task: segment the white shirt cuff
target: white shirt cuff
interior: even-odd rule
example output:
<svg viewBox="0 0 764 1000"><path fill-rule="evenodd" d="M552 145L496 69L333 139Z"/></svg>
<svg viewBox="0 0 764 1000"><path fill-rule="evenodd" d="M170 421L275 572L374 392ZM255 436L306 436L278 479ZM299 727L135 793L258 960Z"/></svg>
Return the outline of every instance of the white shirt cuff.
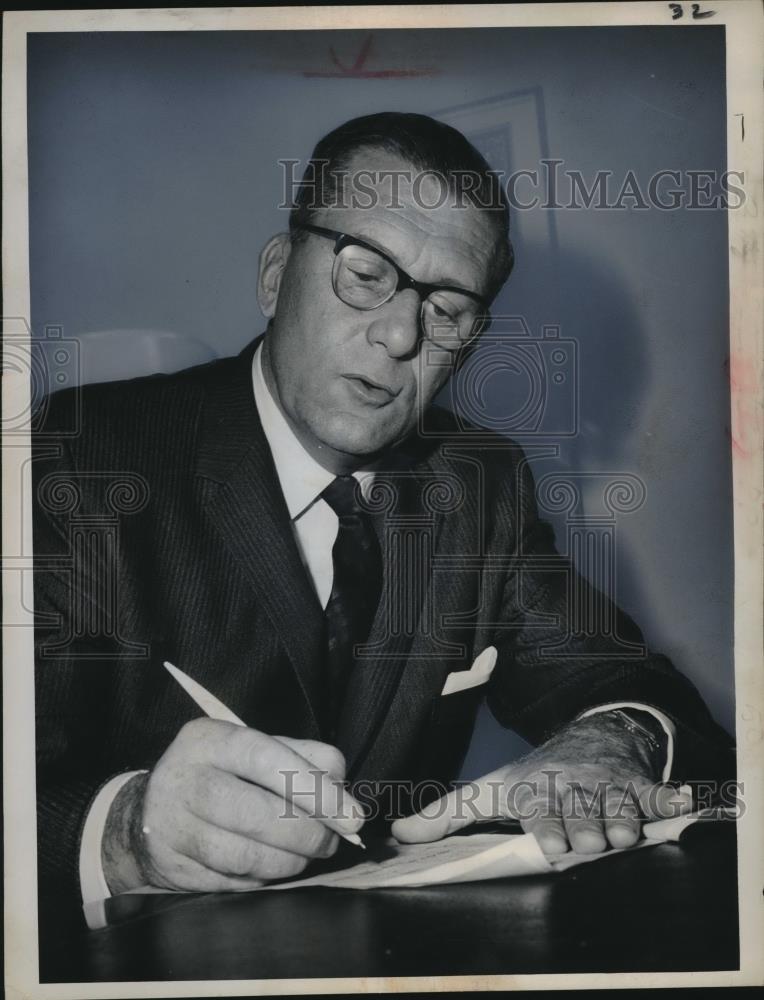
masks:
<svg viewBox="0 0 764 1000"><path fill-rule="evenodd" d="M666 759L662 773L661 780L664 782L669 781L673 764L674 750L674 744L676 733L674 724L663 712L645 704L632 702L617 702L598 706L591 708L580 714L577 718L582 718L616 709L633 709L649 713L658 720L665 732L667 737Z"/></svg>
<svg viewBox="0 0 764 1000"><path fill-rule="evenodd" d="M83 905L106 899L111 896L106 880L101 861L101 849L108 813L119 791L132 777L146 771L132 771L117 775L102 786L93 801L85 822L80 846L79 867L80 886Z"/></svg>

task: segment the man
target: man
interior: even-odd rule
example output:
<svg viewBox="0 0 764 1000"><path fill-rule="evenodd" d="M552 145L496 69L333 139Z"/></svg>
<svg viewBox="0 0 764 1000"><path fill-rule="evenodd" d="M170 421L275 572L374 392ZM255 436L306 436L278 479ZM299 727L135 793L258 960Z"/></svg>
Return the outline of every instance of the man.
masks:
<svg viewBox="0 0 764 1000"><path fill-rule="evenodd" d="M434 840L479 818L517 817L547 851L596 851L635 843L641 820L690 805L661 779L714 779L728 775L730 746L690 683L659 655L634 656L642 637L627 616L615 611L616 631L574 629L570 593L591 601L590 590L554 552L550 528L537 518L532 478L520 448L492 435L465 439L454 419L430 404L478 339L489 307L512 267L506 200L483 159L457 131L423 116L387 113L349 121L322 140L300 192L287 233L272 237L261 254L257 296L269 330L238 356L185 372L85 389L81 434L35 461L38 642L37 681L39 848L42 883L80 892L85 901L140 885L202 890L240 889L297 873L363 828L363 806L376 806L401 841ZM458 773L483 692L498 719L537 746L526 758L434 803L416 789L442 787ZM241 717L246 726L206 718L161 664L168 659ZM488 684L442 695L447 676L464 670L489 646L498 650ZM76 396L65 392L51 401L47 432L71 424ZM595 802L594 813L574 808L577 788ZM384 806L387 790L405 788L397 807ZM347 197L360 176L366 197ZM118 527L99 548L98 531Z"/></svg>

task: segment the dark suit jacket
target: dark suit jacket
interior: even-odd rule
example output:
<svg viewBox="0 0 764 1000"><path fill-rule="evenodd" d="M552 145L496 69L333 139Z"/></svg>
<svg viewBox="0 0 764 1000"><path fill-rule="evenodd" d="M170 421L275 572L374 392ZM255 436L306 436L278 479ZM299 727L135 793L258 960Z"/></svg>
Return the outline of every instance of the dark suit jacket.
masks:
<svg viewBox="0 0 764 1000"><path fill-rule="evenodd" d="M323 615L296 546L285 503L253 400L250 346L239 356L171 375L94 386L53 396L35 449L36 671L40 884L76 891L79 840L89 805L101 785L116 772L153 766L185 722L202 714L160 664L167 658L204 685L250 725L274 734L321 739L323 732ZM487 695L499 722L537 744L589 706L623 698L658 706L678 724L676 777L711 778L728 774L728 738L714 723L694 688L663 656L639 652L640 632L623 613L613 613L618 641L601 629L591 634L573 629L568 594L590 600L591 591L555 553L551 529L537 518L532 480L520 448L501 438L464 439L451 416L432 410L424 433L417 433L379 475L372 500L385 558L385 587L368 645L350 678L338 740L353 780L453 779L468 745L481 690L439 697L447 673L469 667L475 655L491 643L500 653Z"/></svg>

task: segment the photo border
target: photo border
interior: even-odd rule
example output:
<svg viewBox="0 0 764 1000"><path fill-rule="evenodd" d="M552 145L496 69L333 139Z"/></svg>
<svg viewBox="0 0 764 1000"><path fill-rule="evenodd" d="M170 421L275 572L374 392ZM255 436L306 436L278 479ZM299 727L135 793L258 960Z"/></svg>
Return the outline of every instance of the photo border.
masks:
<svg viewBox="0 0 764 1000"><path fill-rule="evenodd" d="M764 101L761 91L764 13L756 0L714 0L701 6L715 9L714 21L694 22L689 15L673 20L672 4L662 2L565 4L330 7L214 8L6 12L3 17L2 121L4 226L2 255L4 310L4 333L22 337L30 313L27 145L26 36L29 32L313 30L344 29L611 26L670 25L676 30L697 30L703 22L726 26L727 76L727 169L745 173L745 205L729 213L731 420L734 501L736 730L739 778L746 790L746 809L738 824L738 879L740 930L740 971L673 973L557 974L422 977L40 984L38 980L33 637L29 597L22 599L19 579L31 578L31 518L21 510L21 497L30 498L30 434L6 433L7 420L30 409L30 384L26 371L3 371L3 636L6 990L9 998L163 997L325 993L677 986L761 984L764 979L762 892L764 881L764 718L762 534L764 443L762 376L764 365L763 191L762 184Z"/></svg>

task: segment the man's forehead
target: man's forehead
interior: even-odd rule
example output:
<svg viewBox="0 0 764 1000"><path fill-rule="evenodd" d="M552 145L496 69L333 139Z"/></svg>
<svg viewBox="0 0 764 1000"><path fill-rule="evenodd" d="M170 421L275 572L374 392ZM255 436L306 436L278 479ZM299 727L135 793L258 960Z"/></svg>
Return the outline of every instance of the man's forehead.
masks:
<svg viewBox="0 0 764 1000"><path fill-rule="evenodd" d="M445 179L383 150L373 149L358 151L345 169L342 188L338 192L337 205L319 211L314 220L321 225L364 238L386 250L406 269L418 268L422 271L414 276L420 280L468 282L470 287L482 284L488 272L496 238L489 216L470 204L461 204Z"/></svg>

